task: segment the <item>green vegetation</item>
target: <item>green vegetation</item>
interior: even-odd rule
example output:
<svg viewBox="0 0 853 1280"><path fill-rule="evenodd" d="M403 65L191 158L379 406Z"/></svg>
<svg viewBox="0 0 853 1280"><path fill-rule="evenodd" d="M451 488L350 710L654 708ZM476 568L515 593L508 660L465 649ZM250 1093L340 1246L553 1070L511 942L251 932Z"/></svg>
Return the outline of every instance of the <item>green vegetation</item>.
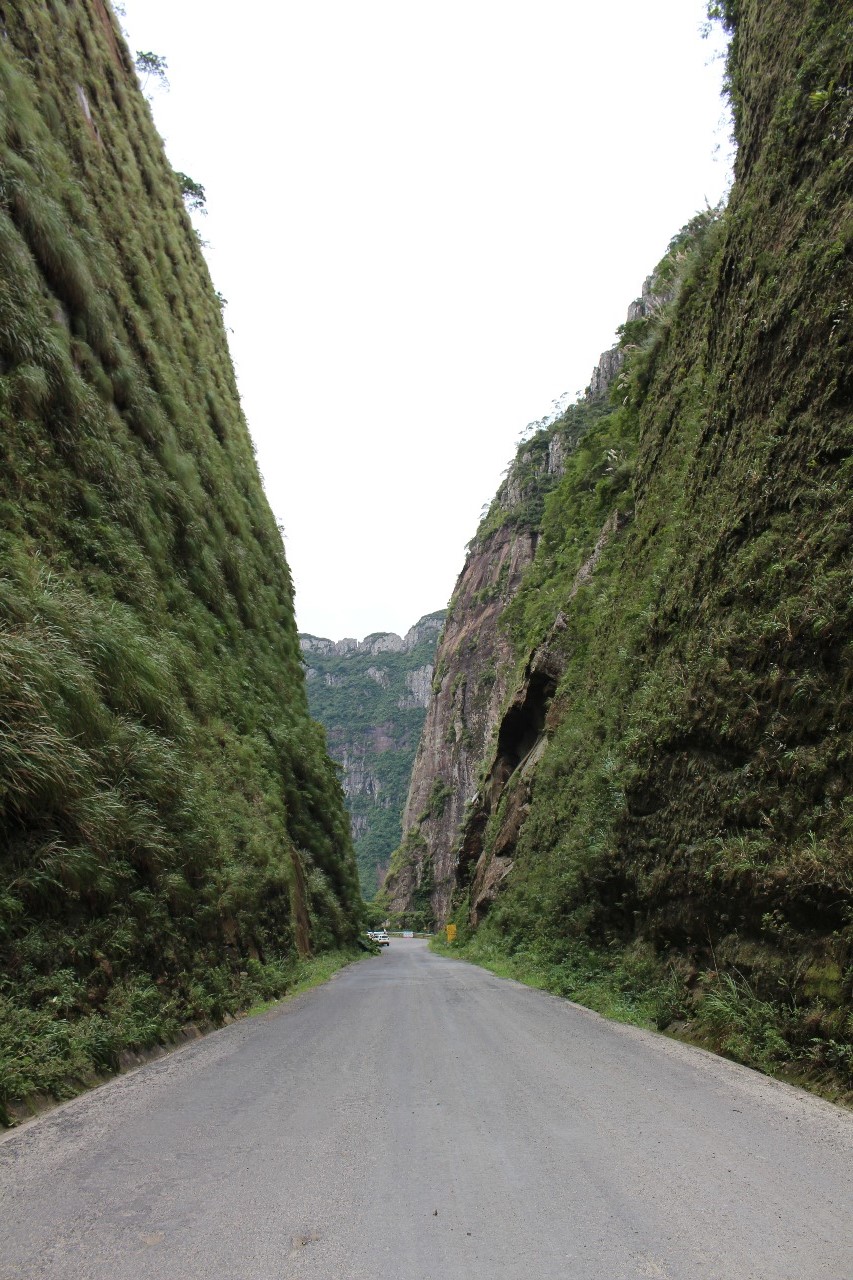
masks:
<svg viewBox="0 0 853 1280"><path fill-rule="evenodd" d="M166 1000L158 986L140 977L128 982L115 984L100 1009L73 1016L80 983L71 969L53 974L54 1006L40 1009L0 998L0 1061L3 1065L3 1092L0 1098L0 1118L7 1124L16 1117L9 1104L24 1099L37 1106L45 1097L68 1099L125 1064L125 1055L177 1042L189 1022L204 1029L243 1012L252 1017L325 981L363 953L349 948L325 952L315 957L281 956L264 963L248 957L245 969L235 974L226 964L205 973L204 979ZM16 1110L21 1113L27 1108L19 1104Z"/></svg>
<svg viewBox="0 0 853 1280"><path fill-rule="evenodd" d="M608 411L607 403L583 401L570 406L555 422L541 427L521 445L505 479L479 525L474 543L481 544L493 533L506 526L517 528L538 529L542 519L547 497L556 487L560 477L558 471L548 471L548 454L556 440L566 454L571 454L592 423ZM487 588L477 596L483 602L500 595L503 584L499 582L491 589Z"/></svg>
<svg viewBox="0 0 853 1280"><path fill-rule="evenodd" d="M391 928L430 932L435 926L435 916L431 899L435 885L432 861L427 857L428 845L422 831L422 825L431 812L427 808L406 832L399 846L394 849L389 862L389 878L393 879L403 874L412 880L408 909L402 911L392 910L388 890L384 884L377 894L374 903ZM441 795L442 807L446 796L440 782L433 786L433 795Z"/></svg>
<svg viewBox="0 0 853 1280"><path fill-rule="evenodd" d="M417 624L421 638L408 650L397 652L386 649L373 654L369 642L377 636L368 636L358 651L333 653L330 642L306 635L302 637L309 676L307 684L310 713L325 727L332 757L344 765L343 782L347 806L352 818L354 843L362 890L367 900L376 893L392 852L400 844L402 819L416 749L425 718L425 706L414 698L406 677L432 664L444 614L440 611L425 617Z"/></svg>
<svg viewBox="0 0 853 1280"><path fill-rule="evenodd" d="M252 1005L246 1011L246 1016L258 1016L326 982L343 968L358 959L364 959L365 950L356 951L348 949L340 951L329 951L313 957L299 958L295 960L287 977L289 980L271 990L269 996Z"/></svg>
<svg viewBox="0 0 853 1280"><path fill-rule="evenodd" d="M436 819L440 818L452 793L451 788L440 779L435 779L429 797L427 807L421 818L429 817Z"/></svg>
<svg viewBox="0 0 853 1280"><path fill-rule="evenodd" d="M206 213L206 197L204 187L186 174L176 170L175 175L178 181L182 196L188 209L192 212Z"/></svg>
<svg viewBox="0 0 853 1280"><path fill-rule="evenodd" d="M165 57L149 51L137 51L134 64L140 76L143 90L144 90L151 78L163 88L168 90L169 82L167 77L168 63Z"/></svg>
<svg viewBox="0 0 853 1280"><path fill-rule="evenodd" d="M447 943L440 934L431 940L431 950L476 964L497 974L576 1002L613 1020L666 1033L819 1093L838 1103L853 1105L853 1049L849 1043L819 1036L809 1037L795 1050L796 1020L791 1010L777 1001L761 1000L744 977L709 969L690 984L677 958L665 966L651 946L638 941L627 947L596 948L578 940L567 944L523 947L511 952L485 929L473 934L463 927L455 942Z"/></svg>
<svg viewBox="0 0 853 1280"><path fill-rule="evenodd" d="M552 990L651 1024L682 1026L699 1041L764 1070L793 1069L828 1088L853 1089L853 912L853 712L850 574L853 518L849 268L853 174L849 13L822 2L742 0L723 9L733 34L728 73L740 150L729 208L699 215L673 242L656 275L674 299L656 315L632 322L622 332L626 361L605 411L586 427L558 485L543 497L536 562L505 615L521 679L543 641L562 675L540 710L548 737L532 777L515 775L489 813L484 846L512 853L514 869L467 953L530 971ZM516 834L506 826L517 787L529 786L529 805ZM611 520L594 572L577 577ZM467 923L467 882L459 887L454 920Z"/></svg>
<svg viewBox="0 0 853 1280"><path fill-rule="evenodd" d="M99 0L7 9L0 58L0 962L0 1109L31 1091L63 1092L68 1079L115 1067L123 1050L171 1037L184 1019L218 1020L244 1003L287 988L298 953L347 946L356 934L359 897L346 813L322 731L309 717L293 615L291 582L278 530L264 498L239 404L218 303L183 202L117 27Z"/></svg>

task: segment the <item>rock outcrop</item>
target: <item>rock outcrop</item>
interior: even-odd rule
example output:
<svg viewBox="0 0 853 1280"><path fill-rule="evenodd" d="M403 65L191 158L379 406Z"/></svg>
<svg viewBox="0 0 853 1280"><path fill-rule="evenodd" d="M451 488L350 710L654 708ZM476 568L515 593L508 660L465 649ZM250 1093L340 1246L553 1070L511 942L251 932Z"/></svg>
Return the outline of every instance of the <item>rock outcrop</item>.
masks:
<svg viewBox="0 0 853 1280"><path fill-rule="evenodd" d="M423 893L425 867L429 868L429 909L438 919L446 916L454 883L454 843L468 798L476 792L480 762L506 691L507 671L511 664L509 648L497 625L501 612L517 588L523 572L532 560L536 540L530 531L504 524L473 545L455 590L437 655L426 719L417 752L403 818L404 842L384 885L392 912L413 912Z"/></svg>
<svg viewBox="0 0 853 1280"><path fill-rule="evenodd" d="M483 782L467 807L458 845L456 879L470 884L469 922L476 927L480 923L513 865L516 844L529 809L536 767L546 750L550 707L565 668L565 655L557 641L567 629L566 613L559 611L546 639L537 646L524 668L511 698L501 708L497 733L492 737ZM583 585L589 583L610 540L626 523L625 516L615 510L605 523L590 556L580 566L564 603L567 609ZM489 820L503 800L503 805L490 840L484 840Z"/></svg>
<svg viewBox="0 0 853 1280"><path fill-rule="evenodd" d="M619 345L601 355L583 401L578 406L555 400L555 416L540 423L534 435L523 443L472 543L452 597L436 658L436 670L424 728L414 765L403 818L403 840L393 859L384 886L391 912L418 915L425 921L444 921L448 916L460 858L473 856L462 845L464 820L478 797L484 764L514 672L513 645L500 623L506 607L512 601L535 554L545 496L558 484L569 458L588 427L607 408L606 395L623 362L623 349ZM649 278L629 310L628 321L655 311L660 303Z"/></svg>

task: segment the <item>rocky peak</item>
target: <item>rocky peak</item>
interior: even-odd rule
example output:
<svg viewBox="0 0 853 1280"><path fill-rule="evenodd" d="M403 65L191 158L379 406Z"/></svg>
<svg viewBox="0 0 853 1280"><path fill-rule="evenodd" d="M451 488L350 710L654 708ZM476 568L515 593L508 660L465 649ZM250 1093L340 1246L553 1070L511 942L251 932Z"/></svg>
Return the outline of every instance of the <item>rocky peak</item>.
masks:
<svg viewBox="0 0 853 1280"><path fill-rule="evenodd" d="M604 400L607 396L610 388L624 362L625 350L621 344L617 344L601 354L598 362L593 371L584 397L588 402ZM650 275L644 281L640 297L634 300L628 307L626 323L651 317L673 298L673 290L661 286L654 275Z"/></svg>
<svg viewBox="0 0 853 1280"><path fill-rule="evenodd" d="M411 651L420 644L428 640L433 642L437 640L444 626L447 611L442 610L422 617L406 634L404 638L405 651Z"/></svg>
<svg viewBox="0 0 853 1280"><path fill-rule="evenodd" d="M318 637L308 634L300 634L299 639L301 649L303 653L330 654L335 652L335 643L329 639Z"/></svg>
<svg viewBox="0 0 853 1280"><path fill-rule="evenodd" d="M395 633L384 633L378 632L367 636L356 648L359 653L366 653L374 656L384 653L402 653L405 648L404 639Z"/></svg>
<svg viewBox="0 0 853 1280"><path fill-rule="evenodd" d="M439 611L424 616L407 631L404 637L388 632L369 633L363 640L347 637L337 641L300 632L299 641L303 653L344 656L351 654L363 654L374 656L384 653L398 654L411 652L419 645L427 641L435 643L444 624L445 611Z"/></svg>
<svg viewBox="0 0 853 1280"><path fill-rule="evenodd" d="M605 400L611 385L619 371L624 361L624 351L617 345L602 353L592 373L589 384L585 393L585 397L588 401Z"/></svg>

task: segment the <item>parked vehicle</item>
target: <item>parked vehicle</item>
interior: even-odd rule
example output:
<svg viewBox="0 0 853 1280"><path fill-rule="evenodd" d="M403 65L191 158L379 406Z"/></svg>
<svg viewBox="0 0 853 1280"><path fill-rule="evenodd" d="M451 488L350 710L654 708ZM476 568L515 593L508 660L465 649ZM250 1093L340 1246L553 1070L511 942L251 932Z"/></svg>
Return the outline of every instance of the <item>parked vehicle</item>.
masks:
<svg viewBox="0 0 853 1280"><path fill-rule="evenodd" d="M368 937L373 941L377 943L381 946L386 946L390 945L390 940L387 932L384 928L380 930L368 931Z"/></svg>

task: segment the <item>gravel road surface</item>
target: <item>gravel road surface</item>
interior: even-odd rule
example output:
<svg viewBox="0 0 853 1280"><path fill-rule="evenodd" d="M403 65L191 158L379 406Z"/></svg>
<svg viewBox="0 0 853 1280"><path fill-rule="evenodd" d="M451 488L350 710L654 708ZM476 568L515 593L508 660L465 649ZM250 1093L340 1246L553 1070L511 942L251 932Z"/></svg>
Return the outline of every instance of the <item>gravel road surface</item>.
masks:
<svg viewBox="0 0 853 1280"><path fill-rule="evenodd" d="M0 1139L0 1277L4 1280L428 1280L639 1280L850 1280L853 1275L853 1115L688 1046L607 1021L572 1004L428 952L419 940L394 940L383 954L349 967L326 985L266 1014L232 1025L46 1114Z"/></svg>

